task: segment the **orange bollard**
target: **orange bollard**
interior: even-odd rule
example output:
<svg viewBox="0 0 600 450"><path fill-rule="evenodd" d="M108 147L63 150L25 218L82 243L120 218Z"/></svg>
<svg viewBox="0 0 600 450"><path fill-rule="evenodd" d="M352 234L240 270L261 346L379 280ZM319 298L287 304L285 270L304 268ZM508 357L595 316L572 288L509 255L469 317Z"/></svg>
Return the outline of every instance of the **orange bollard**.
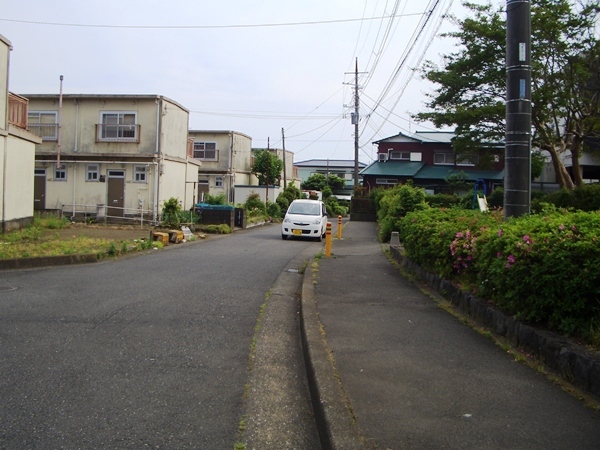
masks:
<svg viewBox="0 0 600 450"><path fill-rule="evenodd" d="M330 257L331 253L331 240L332 242L331 234L331 230L332 226L331 222L327 222L326 229L326 238L325 251L325 255L326 257Z"/></svg>
<svg viewBox="0 0 600 450"><path fill-rule="evenodd" d="M337 235L337 239L341 239L342 237L342 217L340 214L338 217Z"/></svg>

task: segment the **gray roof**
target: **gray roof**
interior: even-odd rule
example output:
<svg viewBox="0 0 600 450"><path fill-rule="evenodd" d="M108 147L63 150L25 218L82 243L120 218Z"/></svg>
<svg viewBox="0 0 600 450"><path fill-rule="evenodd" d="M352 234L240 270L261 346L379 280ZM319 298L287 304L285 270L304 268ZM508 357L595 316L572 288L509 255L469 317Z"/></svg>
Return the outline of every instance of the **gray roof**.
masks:
<svg viewBox="0 0 600 450"><path fill-rule="evenodd" d="M149 100L162 99L174 104L189 113L188 109L176 101L166 96L155 94L62 94L63 100L72 99L103 99L107 100L130 99ZM52 93L50 94L18 94L29 99L41 99L60 98L60 93Z"/></svg>
<svg viewBox="0 0 600 450"><path fill-rule="evenodd" d="M452 139L456 134L452 131L418 131L411 135L400 133L394 136L382 139L374 142L376 144L387 142L409 142L434 143L439 143L450 144Z"/></svg>

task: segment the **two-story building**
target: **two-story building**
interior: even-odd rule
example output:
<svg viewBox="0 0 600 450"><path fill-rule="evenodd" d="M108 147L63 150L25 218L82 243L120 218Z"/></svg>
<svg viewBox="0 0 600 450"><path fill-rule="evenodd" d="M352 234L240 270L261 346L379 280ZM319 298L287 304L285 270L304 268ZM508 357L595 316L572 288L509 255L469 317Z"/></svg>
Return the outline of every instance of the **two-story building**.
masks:
<svg viewBox="0 0 600 450"><path fill-rule="evenodd" d="M258 194L263 201L274 202L280 193L284 190L285 186L290 185L300 188L300 181L298 177L297 170L293 164L294 153L290 151L277 148L253 148L252 152L251 169L254 164L254 158L255 152L260 151L267 150L282 161L283 167L279 185L275 186L259 185L259 180L253 173L250 177L250 182L248 185L236 184L236 188L235 203L244 203L250 194Z"/></svg>
<svg viewBox="0 0 600 450"><path fill-rule="evenodd" d="M41 143L40 138L26 131L28 103L27 99L9 92L9 62L12 46L9 40L0 34L0 193L0 209L1 231L5 232L25 226L33 222L34 211L33 206L34 179L33 172L35 156L35 145Z"/></svg>
<svg viewBox="0 0 600 450"><path fill-rule="evenodd" d="M350 195L356 183L354 179L355 161L351 160L321 159L313 159L297 162L294 164L298 171L298 175L302 182L306 181L310 176L318 173L326 176L335 175L345 180L345 194ZM361 171L367 167L367 164L359 161L358 164L359 176ZM360 175L359 182L360 184Z"/></svg>
<svg viewBox="0 0 600 450"><path fill-rule="evenodd" d="M250 185L251 175L252 153L252 138L242 133L228 130L189 130L189 137L192 148L191 154L194 159L202 163L202 168L199 173L198 184L198 201L202 201L205 194L216 196L223 194L228 203L234 203L235 197L235 185Z"/></svg>
<svg viewBox="0 0 600 450"><path fill-rule="evenodd" d="M454 176L458 176L467 183L475 183L482 180L489 193L497 186L502 185L504 178L504 149L502 145L485 149L481 149L478 153L466 156L457 157L452 146L453 132L433 132L418 131L411 136L400 133L394 136L374 142L378 148L377 159L360 172L363 178L363 186L369 190L378 187L388 187L411 180L416 185L424 188L431 193L444 192L448 190L448 180ZM492 165L485 169L481 168L480 159L485 155Z"/></svg>
<svg viewBox="0 0 600 450"><path fill-rule="evenodd" d="M188 137L189 111L175 101L160 95L79 95L29 94L29 130L42 138L42 143L36 147L34 209L58 209L72 216L92 214L98 217L159 219L163 202L171 198L178 198L184 209L191 208L197 196L195 189L202 163L192 157Z"/></svg>

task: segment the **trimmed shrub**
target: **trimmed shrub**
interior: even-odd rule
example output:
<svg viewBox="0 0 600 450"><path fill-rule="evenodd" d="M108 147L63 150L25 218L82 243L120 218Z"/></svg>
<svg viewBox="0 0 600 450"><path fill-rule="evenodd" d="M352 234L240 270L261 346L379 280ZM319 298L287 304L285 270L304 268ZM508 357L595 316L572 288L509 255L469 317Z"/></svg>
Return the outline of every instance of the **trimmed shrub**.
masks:
<svg viewBox="0 0 600 450"><path fill-rule="evenodd" d="M266 207L265 203L261 200L259 193L254 193L249 194L246 201L245 205L245 209L249 212L249 215L256 213L266 214Z"/></svg>
<svg viewBox="0 0 600 450"><path fill-rule="evenodd" d="M379 200L378 204L377 213L380 227L379 234L379 239L383 242L389 242L392 231L399 231L399 220L409 212L430 208L425 201L426 195L424 189L415 187L410 184L404 184L385 190Z"/></svg>
<svg viewBox="0 0 600 450"><path fill-rule="evenodd" d="M595 320L600 320L600 248L599 244L600 224L600 213L578 212L569 214L556 210L543 214L523 217L506 222L495 230L490 230L478 241L476 252L479 285L482 295L492 300L500 307L524 320L545 325L566 334L586 334Z"/></svg>
<svg viewBox="0 0 600 450"><path fill-rule="evenodd" d="M272 218L280 218L282 213L280 205L277 203L268 202L266 208L268 216Z"/></svg>
<svg viewBox="0 0 600 450"><path fill-rule="evenodd" d="M457 208L447 209L430 208L409 213L398 222L399 237L409 258L423 267L448 279L460 279L465 282L474 277L474 242L483 231L494 226L501 221L500 213L484 214L476 210L465 210Z"/></svg>
<svg viewBox="0 0 600 450"><path fill-rule="evenodd" d="M426 203L431 207L444 208L449 208L457 206L460 204L460 198L454 195L444 194L436 194L432 195L427 195L425 198Z"/></svg>
<svg viewBox="0 0 600 450"><path fill-rule="evenodd" d="M500 211L485 214L470 210L432 208L409 213L399 221L399 236L408 258L425 268L446 278L465 285L482 297L494 302L496 306L525 321L543 326L566 335L577 335L591 342L598 337L600 316L600 212L569 212L547 205L541 214L504 220Z"/></svg>

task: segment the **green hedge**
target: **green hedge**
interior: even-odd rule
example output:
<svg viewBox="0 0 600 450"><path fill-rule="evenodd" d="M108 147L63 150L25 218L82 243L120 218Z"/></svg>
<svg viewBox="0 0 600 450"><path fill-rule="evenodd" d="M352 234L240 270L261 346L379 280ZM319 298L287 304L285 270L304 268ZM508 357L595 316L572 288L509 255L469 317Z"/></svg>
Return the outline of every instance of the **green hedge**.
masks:
<svg viewBox="0 0 600 450"><path fill-rule="evenodd" d="M504 221L501 212L483 214L477 211L430 208L409 213L399 220L399 236L408 257L425 268L453 281L467 285L481 297L492 301L500 308L524 320L542 325L567 335L577 335L597 340L600 334L600 212L568 212L551 208L539 214Z"/></svg>

